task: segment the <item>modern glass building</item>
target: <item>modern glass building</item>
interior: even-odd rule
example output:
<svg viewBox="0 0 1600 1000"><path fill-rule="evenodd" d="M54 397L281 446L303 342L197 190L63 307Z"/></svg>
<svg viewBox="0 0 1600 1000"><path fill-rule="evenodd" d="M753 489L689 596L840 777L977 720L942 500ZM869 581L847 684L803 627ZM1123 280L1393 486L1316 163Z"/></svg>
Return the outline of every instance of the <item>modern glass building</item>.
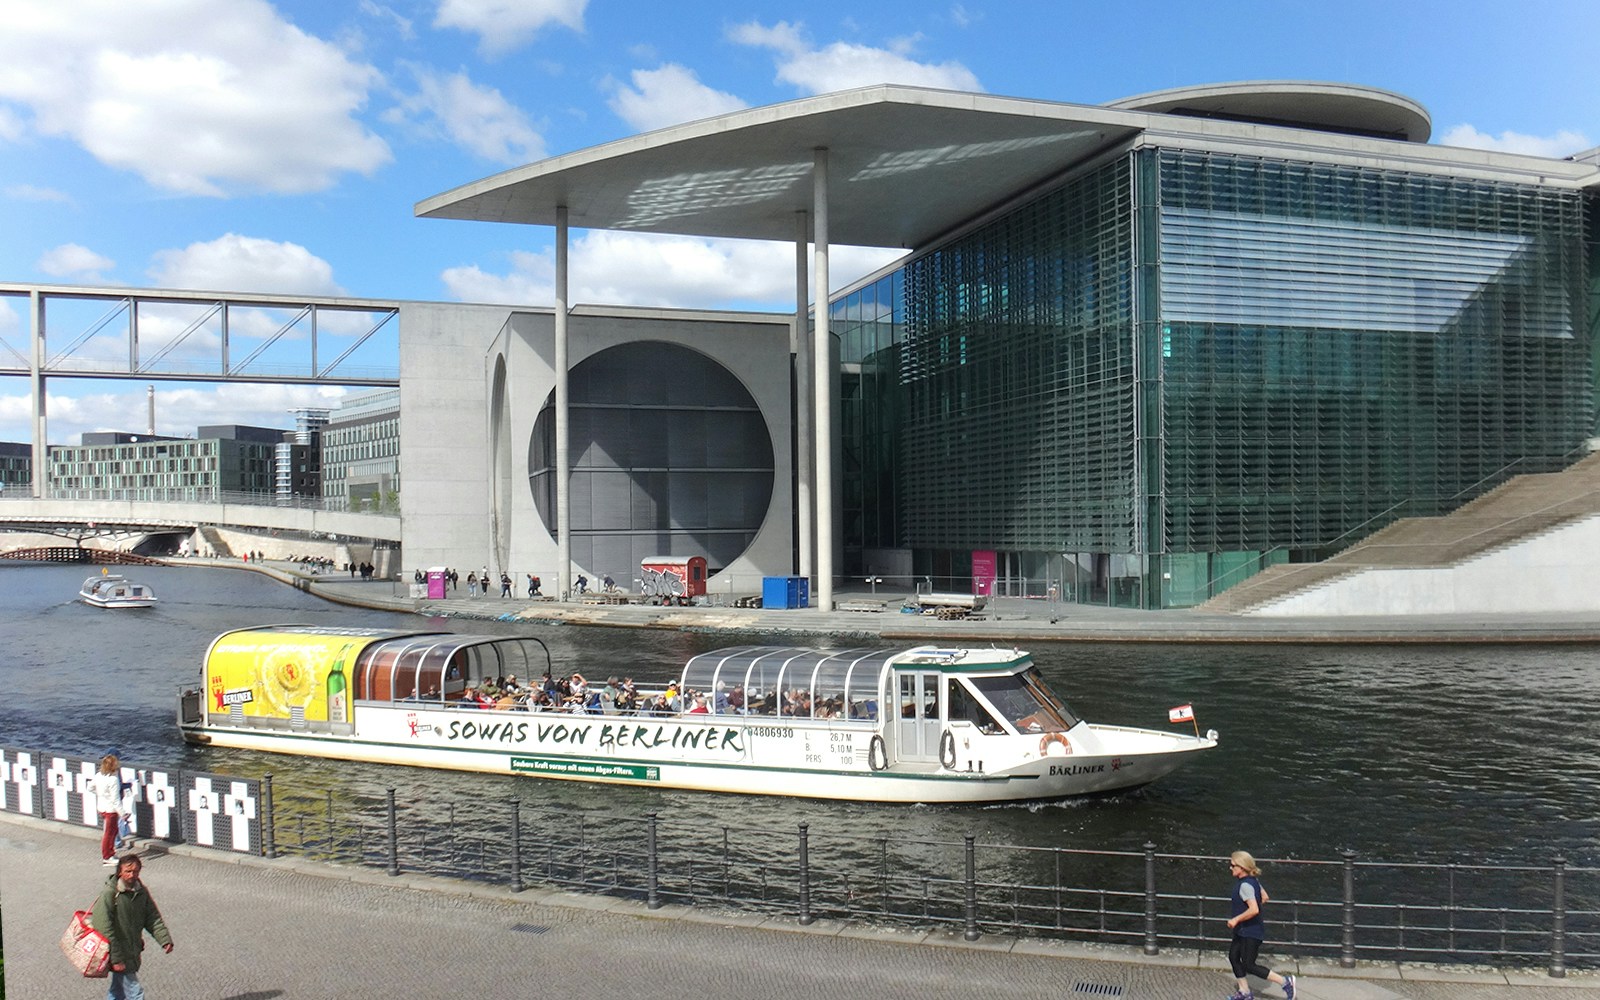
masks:
<svg viewBox="0 0 1600 1000"><path fill-rule="evenodd" d="M904 249L893 267L837 292L797 337L794 453L815 456L815 474L796 466L794 565L802 574L814 553L818 591L849 578L1150 608L1195 605L1272 564L1321 559L1402 517L1449 512L1514 475L1571 465L1595 440L1600 152L1559 159L1430 145L1432 121L1415 100L1367 86L1273 80L1186 87L1093 106L883 84L690 122L504 172L419 203L419 216L556 226L561 241L567 226L795 242L798 314L832 243ZM805 360L822 333L837 341L837 370ZM825 414L804 385L811 374L838 380ZM830 438L807 441L806 415Z"/></svg>
<svg viewBox="0 0 1600 1000"><path fill-rule="evenodd" d="M1593 434L1595 321L1586 284L1595 224L1579 191L1368 167L1144 147L1086 166L1056 186L832 301L832 327L841 336L845 573L911 573L962 590L974 576L973 553L995 553L998 592L1045 594L1053 584L1067 600L1147 607L1193 605L1271 563L1319 558L1400 517L1444 513L1515 474L1570 464Z"/></svg>

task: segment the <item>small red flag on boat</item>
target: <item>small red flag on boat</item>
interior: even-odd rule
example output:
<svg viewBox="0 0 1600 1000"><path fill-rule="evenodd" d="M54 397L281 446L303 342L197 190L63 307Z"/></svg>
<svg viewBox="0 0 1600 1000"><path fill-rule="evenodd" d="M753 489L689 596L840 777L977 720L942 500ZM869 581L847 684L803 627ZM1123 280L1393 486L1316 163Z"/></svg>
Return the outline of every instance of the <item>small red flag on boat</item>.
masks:
<svg viewBox="0 0 1600 1000"><path fill-rule="evenodd" d="M1195 717L1192 704L1185 704L1169 710L1169 721L1172 723L1179 723L1187 721L1193 722Z"/></svg>

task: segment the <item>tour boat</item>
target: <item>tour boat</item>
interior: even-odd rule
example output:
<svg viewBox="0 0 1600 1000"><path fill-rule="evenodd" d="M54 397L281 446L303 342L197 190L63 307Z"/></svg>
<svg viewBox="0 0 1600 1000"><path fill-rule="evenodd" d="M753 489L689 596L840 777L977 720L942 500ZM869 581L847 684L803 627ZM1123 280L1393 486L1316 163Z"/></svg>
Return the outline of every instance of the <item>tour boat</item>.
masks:
<svg viewBox="0 0 1600 1000"><path fill-rule="evenodd" d="M128 608L151 607L158 602L152 589L146 585L130 581L120 575L100 575L86 579L80 591L79 599L88 604L103 608Z"/></svg>
<svg viewBox="0 0 1600 1000"><path fill-rule="evenodd" d="M672 708L627 711L535 710L467 707L467 690L501 678L537 685L553 667L548 650L538 638L275 625L226 632L210 644L198 683L179 694L178 725L189 743L352 760L667 788L881 802L980 803L1051 799L1132 789L1147 784L1218 743L1216 731L1191 734L1090 723L1077 718L1046 684L1029 653L1015 649L924 646L902 651L741 646L691 657L671 684L651 691L677 694Z"/></svg>

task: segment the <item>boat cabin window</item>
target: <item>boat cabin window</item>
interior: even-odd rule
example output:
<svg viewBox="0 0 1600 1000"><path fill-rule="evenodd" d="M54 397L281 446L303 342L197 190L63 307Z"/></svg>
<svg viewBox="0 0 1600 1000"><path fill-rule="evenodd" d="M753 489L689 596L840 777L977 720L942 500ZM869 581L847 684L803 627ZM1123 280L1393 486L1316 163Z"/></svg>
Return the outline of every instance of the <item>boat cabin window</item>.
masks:
<svg viewBox="0 0 1600 1000"><path fill-rule="evenodd" d="M996 677L971 677L966 680L1005 720L1021 733L1064 732L1076 725L1078 721L1065 704L1051 692L1036 668L1031 668L1023 673Z"/></svg>
<svg viewBox="0 0 1600 1000"><path fill-rule="evenodd" d="M872 721L877 715L877 691L885 653L875 650L830 650L761 646L754 646L714 651L691 658L681 676L681 691L703 693L713 713L740 712L747 714L803 719Z"/></svg>
<svg viewBox="0 0 1600 1000"><path fill-rule="evenodd" d="M948 685L948 698L947 709L949 721L966 721L974 724L979 731L986 735L1002 735L1004 730L992 713L975 698L971 691L956 678L950 678Z"/></svg>

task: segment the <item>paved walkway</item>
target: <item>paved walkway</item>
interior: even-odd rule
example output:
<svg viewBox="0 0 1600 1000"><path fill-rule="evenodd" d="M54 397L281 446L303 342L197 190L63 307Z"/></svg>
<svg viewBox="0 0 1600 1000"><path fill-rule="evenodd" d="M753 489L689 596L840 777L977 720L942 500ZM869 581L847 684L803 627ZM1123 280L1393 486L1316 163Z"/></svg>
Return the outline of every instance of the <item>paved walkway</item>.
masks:
<svg viewBox="0 0 1600 1000"><path fill-rule="evenodd" d="M1016 598L995 598L982 619L948 621L898 612L906 593L881 587L876 594L863 588L835 592L835 603L882 603L883 611L770 610L717 607L660 608L642 604L604 604L490 596L466 597L461 589L442 602L408 598L406 582L353 580L339 573L311 577L286 563L245 564L236 560L178 559L173 565L216 565L264 572L328 600L387 610L465 618L518 620L551 623L760 633L767 636L834 635L893 641L1035 642L1057 640L1100 641L1322 643L1467 642L1600 642L1600 619L1576 614L1524 615L1416 615L1281 618L1205 612L1188 609L1149 611Z"/></svg>
<svg viewBox="0 0 1600 1000"><path fill-rule="evenodd" d="M927 934L821 921L811 927L750 914L679 907L651 911L638 902L541 890L520 892L470 883L294 861L242 857L178 845L147 850L144 875L176 940L172 955L148 947L142 977L153 1000L230 1000L544 997L661 1000L880 998L885 1000L1003 996L1008 1000L1119 997L1123 1000L1217 1000L1232 990L1221 955L1183 952L1148 958L1128 949L986 937L970 944L956 934ZM99 864L96 833L0 812L0 892L3 896L7 996L22 1000L94 997L104 988L76 977L56 946L72 909L87 908L109 872ZM1298 968L1305 1000L1600 1000L1600 977L1575 973L1556 981L1542 974L1371 965L1349 971L1308 962ZM1281 997L1277 988L1258 988L1259 998Z"/></svg>

